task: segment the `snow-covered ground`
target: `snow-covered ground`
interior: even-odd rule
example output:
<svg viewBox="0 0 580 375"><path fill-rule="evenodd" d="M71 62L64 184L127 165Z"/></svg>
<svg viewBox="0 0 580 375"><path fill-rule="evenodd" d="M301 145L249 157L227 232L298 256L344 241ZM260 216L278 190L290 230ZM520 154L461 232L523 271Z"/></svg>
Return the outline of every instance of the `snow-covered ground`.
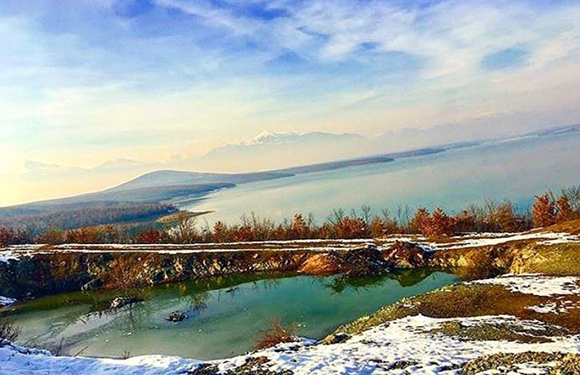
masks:
<svg viewBox="0 0 580 375"><path fill-rule="evenodd" d="M557 336L549 338L546 342L528 343L517 341L480 341L446 335L437 331L445 324L458 322L461 327L500 326L516 327L516 332L529 332L545 339L544 333L555 327L535 320L525 320L505 315L439 319L419 315L407 317L382 324L356 335L341 343L329 344L320 344L304 339L295 343L282 344L277 347L229 359L207 362L168 356L143 356L122 360L101 358L63 357L53 356L46 352L8 345L0 348L0 374L28 375L53 374L65 375L102 374L159 375L188 373L203 363L214 366L222 372L235 369L252 359L262 367L277 372L290 371L295 375L360 374L424 374L459 375L464 364L468 361L483 355L499 353L544 352L580 353L580 335ZM542 313L557 313L559 308L578 309L577 304L571 305L559 299L572 295L580 295L580 277L551 277L533 274L519 276L511 275L477 281L471 283L500 285L512 291L556 298L556 302L529 308ZM518 365L516 374L540 374L550 365L530 363Z"/></svg>
<svg viewBox="0 0 580 375"><path fill-rule="evenodd" d="M572 310L580 310L580 302L575 302L565 299L561 298L553 302L551 302L535 306L528 307L529 310L544 314L554 314L567 313Z"/></svg>
<svg viewBox="0 0 580 375"><path fill-rule="evenodd" d="M539 242L540 244L549 245L565 243L580 243L580 237L578 236L563 232L536 232L535 231L520 233L483 233L475 235L469 235L452 237L452 240L447 243L428 243L435 250L446 250L476 247L491 246L516 241L523 241L534 240Z"/></svg>
<svg viewBox="0 0 580 375"><path fill-rule="evenodd" d="M0 296L0 307L5 306L7 306L12 304L16 302L16 299L11 298L2 296Z"/></svg>
<svg viewBox="0 0 580 375"><path fill-rule="evenodd" d="M490 279L477 280L472 283L502 285L509 289L510 291L541 296L580 295L580 277L571 276L563 277L553 277L534 274L513 275L509 274Z"/></svg>
<svg viewBox="0 0 580 375"><path fill-rule="evenodd" d="M385 248L397 241L410 242L416 243L426 251L438 251L498 245L507 242L532 240L545 245L552 245L564 243L580 243L580 236L567 233L544 232L532 231L521 233L486 233L468 234L451 237L446 242L432 242L421 236L395 235L376 241L372 239L319 240L263 241L227 243L171 244L150 245L146 244L69 244L52 246L40 245L17 245L0 249L0 262L6 262L32 256L36 254L48 254L57 252L76 253L98 253L114 251L133 253L188 254L206 252L227 252L252 251L319 251L323 252L354 249L364 245L377 244L379 248Z"/></svg>
<svg viewBox="0 0 580 375"><path fill-rule="evenodd" d="M431 332L447 322L458 322L462 325L495 324L514 324L530 329L540 329L545 325L537 321L522 321L510 316L495 316L442 319L414 316L393 321L376 327L357 335L342 343L323 345L306 340L230 359L208 362L223 371L242 365L250 358L265 357L269 360L263 365L274 371L290 370L294 375L359 374L428 374L459 375L461 366L469 360L486 354L534 351L580 353L580 335L553 338L548 342L534 344L511 341L473 341ZM165 356L144 356L121 360L102 358L67 357L53 356L46 352L9 345L0 347L0 374L30 375L51 374L67 375L98 374L160 375L173 374L185 374L203 362L197 360ZM375 241L363 240L334 240L274 241L228 244L160 245L67 245L45 248L41 245L13 246L0 251L0 263L31 256L59 252L97 253L110 251L137 252L151 252L173 254L207 252L259 251L265 250L288 251L321 251L353 249ZM379 246L385 247L396 241L408 241L420 244L427 251L438 251L495 245L515 241L532 240L547 245L580 241L579 237L567 233L528 232L508 234L470 234L451 238L448 242L434 243L417 236L393 236L379 242ZM514 292L562 298L573 295L580 295L580 277L550 277L539 275L507 275L493 279L474 281L474 283L500 285ZM560 313L579 308L578 303L558 299L542 305L527 307L533 311L544 314ZM520 366L521 373L538 373L538 366L532 364ZM0 297L0 305L12 303L10 299Z"/></svg>
<svg viewBox="0 0 580 375"><path fill-rule="evenodd" d="M500 324L518 325L529 330L542 330L546 325L537 321L522 321L510 316L488 316L469 318L437 319L419 316L400 319L374 328L353 337L346 342L326 345L316 345L312 341L304 340L298 343L283 344L274 348L230 359L210 362L223 371L243 365L249 358L266 357L269 361L264 365L274 371L290 370L294 375L339 374L459 374L461 366L471 359L487 354L501 353L518 353L528 351L580 353L580 336L559 337L547 342L534 344L510 341L472 341L431 332L447 322L459 322L463 325ZM54 357L43 351L27 350L20 347L6 346L0 349L0 373L17 375L54 374L64 375L99 374L118 374L147 375L184 374L199 365L201 361L163 356L144 356L123 360L90 358Z"/></svg>

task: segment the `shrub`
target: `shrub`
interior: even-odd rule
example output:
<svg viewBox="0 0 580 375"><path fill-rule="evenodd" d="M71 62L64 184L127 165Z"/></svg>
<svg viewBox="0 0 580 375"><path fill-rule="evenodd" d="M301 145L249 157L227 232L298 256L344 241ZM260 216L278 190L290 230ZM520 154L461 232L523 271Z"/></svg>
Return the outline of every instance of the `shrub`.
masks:
<svg viewBox="0 0 580 375"><path fill-rule="evenodd" d="M158 230L154 228L150 228L140 233L136 239L137 243L144 244L157 244L162 242L163 234L163 232Z"/></svg>
<svg viewBox="0 0 580 375"><path fill-rule="evenodd" d="M422 233L428 237L432 237L436 238L441 237L452 235L454 231L452 220L451 221L450 217L440 208L435 209L430 218L427 222L427 227L423 229Z"/></svg>
<svg viewBox="0 0 580 375"><path fill-rule="evenodd" d="M301 214L295 214L290 228L290 232L289 239L302 239L310 237L310 232L309 223L306 222Z"/></svg>
<svg viewBox="0 0 580 375"><path fill-rule="evenodd" d="M107 287L119 289L123 297L135 297L137 292L135 288L141 286L141 271L143 268L144 261L138 256L140 255L119 254L111 265L108 274Z"/></svg>
<svg viewBox="0 0 580 375"><path fill-rule="evenodd" d="M562 195L566 197L573 213L575 214L575 217L580 217L580 185L578 185L573 187L567 188L562 190Z"/></svg>
<svg viewBox="0 0 580 375"><path fill-rule="evenodd" d="M456 232L468 232L477 231L478 225L478 218L476 214L471 210L466 209L459 214L454 217L454 224Z"/></svg>
<svg viewBox="0 0 580 375"><path fill-rule="evenodd" d="M177 243L185 244L194 243L199 241L200 235L198 229L196 225L196 218L193 216L186 212L181 212L176 215L177 223L169 232L169 236L172 242Z"/></svg>
<svg viewBox="0 0 580 375"><path fill-rule="evenodd" d="M14 342L18 337L20 333L20 329L16 327L12 321L8 320L2 320L0 323L0 347L7 342Z"/></svg>
<svg viewBox="0 0 580 375"><path fill-rule="evenodd" d="M29 242L29 234L24 230L20 229L18 230L11 228L0 227L0 246L4 246L22 244Z"/></svg>
<svg viewBox="0 0 580 375"><path fill-rule="evenodd" d="M282 326L280 319L277 318L270 321L270 328L256 339L255 349L264 349L269 348L281 343L290 342L296 341L296 326L292 325L287 327Z"/></svg>
<svg viewBox="0 0 580 375"><path fill-rule="evenodd" d="M410 221L410 230L414 233L422 233L424 228L426 228L429 224L430 218L430 214L428 210L424 207L420 207L416 212L414 216Z"/></svg>
<svg viewBox="0 0 580 375"><path fill-rule="evenodd" d="M409 208L407 207L399 206L397 209L397 218L391 217L390 211L386 208L382 210L382 221L384 232L388 234L402 233L407 229L409 220L408 218L409 214L405 211ZM401 223L401 225L398 224Z"/></svg>
<svg viewBox="0 0 580 375"><path fill-rule="evenodd" d="M504 202L498 205L496 216L496 222L498 231L505 232L514 232L518 231L523 230L525 226L523 218L519 217L515 212L513 205L509 202Z"/></svg>
<svg viewBox="0 0 580 375"><path fill-rule="evenodd" d="M387 232L385 228L385 225L383 221L380 217L374 217L371 222L369 227L370 233L373 238L377 238L381 237Z"/></svg>
<svg viewBox="0 0 580 375"><path fill-rule="evenodd" d="M554 202L549 192L543 195L535 197L535 201L532 208L532 217L534 227L543 227L552 225L556 223L557 219L557 210Z"/></svg>
<svg viewBox="0 0 580 375"><path fill-rule="evenodd" d="M574 219L576 215L573 211L569 201L569 198L565 195L563 194L558 200L556 203L558 214L557 212L557 216L556 220L559 222Z"/></svg>
<svg viewBox="0 0 580 375"><path fill-rule="evenodd" d="M215 242L227 242L231 240L230 232L229 229L226 224L220 221L216 221L213 227L213 239L211 239Z"/></svg>
<svg viewBox="0 0 580 375"><path fill-rule="evenodd" d="M56 228L51 228L36 238L36 242L42 244L48 244L53 245L62 244L66 242L66 236L64 231Z"/></svg>

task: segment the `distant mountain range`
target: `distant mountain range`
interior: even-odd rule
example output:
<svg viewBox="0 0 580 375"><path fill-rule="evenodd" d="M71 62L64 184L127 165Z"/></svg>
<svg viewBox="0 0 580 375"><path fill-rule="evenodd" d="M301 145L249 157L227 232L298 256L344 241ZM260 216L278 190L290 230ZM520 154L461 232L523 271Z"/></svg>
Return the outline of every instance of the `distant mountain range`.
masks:
<svg viewBox="0 0 580 375"><path fill-rule="evenodd" d="M176 200L200 198L209 193L221 189L232 188L239 184L282 178L289 178L298 174L311 173L371 164L387 163L399 158L432 154L446 151L446 148L426 148L411 151L313 164L271 171L235 174L194 172L167 170L154 171L143 175L120 185L100 192L84 194L76 196L30 203L11 207L0 208L0 219L9 217L13 219L17 215L45 214L49 212L65 210L72 210L78 207L88 208L92 204L100 207L104 203L170 203Z"/></svg>
<svg viewBox="0 0 580 375"><path fill-rule="evenodd" d="M358 142L365 141L365 138L357 134L348 133L338 134L322 132L309 132L305 133L285 132L277 132L263 131L250 140L235 144L231 144L214 149L205 155L210 158L212 155L236 152L256 147L262 148L270 146L291 145L297 145L329 143L330 144L346 142Z"/></svg>
<svg viewBox="0 0 580 375"><path fill-rule="evenodd" d="M386 163L400 158L444 152L448 149L476 145L482 141L456 142L437 147L422 147L414 150L386 153L376 153L372 156L357 156L362 148L367 154L376 149L382 149L377 144L385 141L386 135L373 140L368 140L356 134L335 134L320 132L302 133L280 132L282 133L264 132L247 141L218 148L207 154L203 159L225 158L230 164L241 163L248 165L255 165L247 161L253 158L269 161L273 159L284 159L282 165L294 164L294 167L273 168L264 172L230 173L191 172L180 170L168 169L166 163L149 164L126 159L114 159L93 168L71 168L31 161L27 162L26 166L31 172L43 176L76 176L77 178L101 176L138 176L126 178L129 181L102 191L65 198L48 200L4 208L0 208L0 218L22 209L44 207L56 207L63 204L70 205L91 202L144 202L149 203L168 202L185 197L201 197L215 190L234 187L239 184L281 178L288 178L297 174L317 172L367 164ZM580 124L576 124L527 133L513 137L499 138L490 142L531 137L553 136L580 132ZM316 155L323 155L318 164L296 162L307 153L307 160L314 160ZM333 150L339 152L335 155L354 155L354 157L335 157L330 161L325 160L334 155Z"/></svg>
<svg viewBox="0 0 580 375"><path fill-rule="evenodd" d="M339 134L320 132L297 133L293 132L275 132L265 131L250 139L239 143L226 145L212 150L199 159L197 163L205 169L213 170L225 167L231 170L244 171L250 169L266 170L282 168L291 165L301 165L310 163L314 160L325 162L340 159L364 156L365 145L369 142L360 135L347 133Z"/></svg>

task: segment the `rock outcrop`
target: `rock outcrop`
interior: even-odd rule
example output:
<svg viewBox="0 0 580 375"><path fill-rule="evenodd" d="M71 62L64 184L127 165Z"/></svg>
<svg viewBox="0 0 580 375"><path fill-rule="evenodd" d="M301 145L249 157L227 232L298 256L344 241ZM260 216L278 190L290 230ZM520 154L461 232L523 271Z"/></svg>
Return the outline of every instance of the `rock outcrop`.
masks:
<svg viewBox="0 0 580 375"><path fill-rule="evenodd" d="M413 242L401 241L396 241L393 245L382 251L382 256L391 268L404 269L427 267L428 263L428 260L431 253L427 251L421 246Z"/></svg>
<svg viewBox="0 0 580 375"><path fill-rule="evenodd" d="M542 273L550 275L580 275L580 243L575 242L547 245L537 241L514 241L488 246L458 247L434 251L424 245L407 241L397 241L378 247L372 244L353 246L342 249L338 246L313 250L297 248L285 250L263 248L258 250L237 249L198 251L176 250L169 245L165 250L161 244L155 251L142 251L137 248L126 251L117 248L86 251L79 249L68 251L64 249L42 249L16 259L0 260L0 295L21 299L27 297L82 290L123 289L237 274L291 272L315 275L342 274L348 276L376 275L395 269L411 269L424 268L453 270L465 277L487 277L505 273Z"/></svg>

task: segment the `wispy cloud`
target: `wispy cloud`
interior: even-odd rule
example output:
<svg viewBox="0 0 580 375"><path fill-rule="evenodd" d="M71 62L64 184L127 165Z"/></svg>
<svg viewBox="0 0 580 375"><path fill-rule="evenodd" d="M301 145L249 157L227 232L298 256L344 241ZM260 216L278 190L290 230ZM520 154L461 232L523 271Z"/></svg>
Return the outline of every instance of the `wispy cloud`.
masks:
<svg viewBox="0 0 580 375"><path fill-rule="evenodd" d="M517 123L533 117L556 123L580 116L576 105L580 100L580 4L572 1L482 1L273 0L97 0L80 2L72 0L3 0L0 13L0 149L8 150L0 169L14 169L30 158L63 164L95 164L113 156L160 159L176 154L198 155L219 144L243 140L265 128L276 130L358 132L369 135L404 127L426 127L444 123L467 121L482 114L501 114L501 121Z"/></svg>

